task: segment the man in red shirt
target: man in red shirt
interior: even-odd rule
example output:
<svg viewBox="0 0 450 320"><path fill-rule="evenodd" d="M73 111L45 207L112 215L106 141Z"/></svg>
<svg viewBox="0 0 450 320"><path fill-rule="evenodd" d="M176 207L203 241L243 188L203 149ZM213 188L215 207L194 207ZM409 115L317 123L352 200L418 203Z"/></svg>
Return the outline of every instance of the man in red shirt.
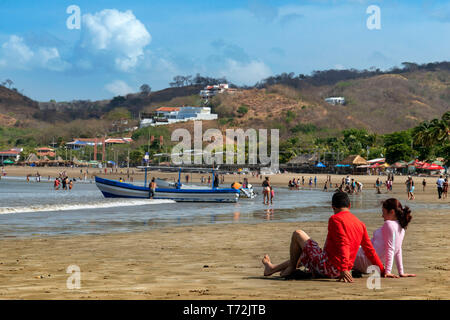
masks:
<svg viewBox="0 0 450 320"><path fill-rule="evenodd" d="M287 276L293 273L296 269L298 264L303 265L312 272L314 276L321 276L329 278L336 278L345 282L354 282L350 272L353 266L360 245L363 249L365 254L374 265L378 266L382 275L384 275L384 268L372 245L365 226L362 222L349 211L350 207L350 201L347 193L342 192L338 192L333 195L332 204L334 215L330 217L328 224L328 235L323 249L302 230L297 230L293 233L290 246L290 259L278 265L273 265L270 260L269 256L265 255L262 262L265 266L264 276L268 276L279 271L281 276Z"/></svg>

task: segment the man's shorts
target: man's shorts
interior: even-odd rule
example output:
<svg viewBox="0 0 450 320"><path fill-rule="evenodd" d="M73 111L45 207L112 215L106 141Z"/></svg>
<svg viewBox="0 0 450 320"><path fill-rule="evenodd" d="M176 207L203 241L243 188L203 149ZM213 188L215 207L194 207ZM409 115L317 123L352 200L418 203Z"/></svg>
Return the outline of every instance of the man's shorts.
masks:
<svg viewBox="0 0 450 320"><path fill-rule="evenodd" d="M324 251L319 247L318 243L311 239L308 239L305 243L305 245L300 256L300 260L301 264L307 268L311 272L315 275L319 276L323 276L329 278L337 278L341 273L328 261L328 257L325 251Z"/></svg>

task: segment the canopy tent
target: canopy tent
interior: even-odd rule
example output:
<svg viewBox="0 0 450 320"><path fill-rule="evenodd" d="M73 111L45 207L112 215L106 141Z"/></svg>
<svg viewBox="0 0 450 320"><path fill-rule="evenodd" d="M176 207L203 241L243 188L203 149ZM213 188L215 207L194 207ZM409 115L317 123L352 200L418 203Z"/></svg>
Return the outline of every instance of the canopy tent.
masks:
<svg viewBox="0 0 450 320"><path fill-rule="evenodd" d="M15 162L13 160L7 159L3 161L3 164L14 164Z"/></svg>
<svg viewBox="0 0 450 320"><path fill-rule="evenodd" d="M320 162L316 164L315 167L324 168L327 166L325 165L321 162Z"/></svg>

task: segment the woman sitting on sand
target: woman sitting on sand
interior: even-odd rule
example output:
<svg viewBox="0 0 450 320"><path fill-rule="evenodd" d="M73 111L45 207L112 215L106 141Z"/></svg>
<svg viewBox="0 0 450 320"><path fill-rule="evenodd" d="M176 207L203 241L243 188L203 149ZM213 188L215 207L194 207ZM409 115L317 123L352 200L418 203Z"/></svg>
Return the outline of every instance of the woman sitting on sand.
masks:
<svg viewBox="0 0 450 320"><path fill-rule="evenodd" d="M375 231L371 240L372 244L385 267L385 277L395 278L402 277L414 277L417 275L404 273L402 261L402 244L405 234L405 230L412 218L411 211L408 206L402 207L401 203L395 198L386 199L382 204L382 217L384 218L384 222L383 226ZM354 265L354 269L363 273L367 273L367 268L372 264L365 255L361 247L357 254ZM399 275L398 276L391 273L394 259L396 263Z"/></svg>

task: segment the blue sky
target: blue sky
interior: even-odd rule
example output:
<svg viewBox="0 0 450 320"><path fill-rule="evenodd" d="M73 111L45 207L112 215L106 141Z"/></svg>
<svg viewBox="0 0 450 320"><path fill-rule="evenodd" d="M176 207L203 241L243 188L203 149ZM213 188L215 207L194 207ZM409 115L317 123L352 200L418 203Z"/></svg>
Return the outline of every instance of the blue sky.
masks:
<svg viewBox="0 0 450 320"><path fill-rule="evenodd" d="M10 79L14 81L14 86L30 97L39 101L83 99L97 100L137 91L141 84L147 83L155 90L164 89L175 75L201 74L216 77L224 76L233 83L252 85L265 77L283 72L310 74L314 70L375 67L387 69L407 61L420 63L449 60L450 52L450 2L441 0L386 0L380 1L352 0L229 0L225 1L197 0L136 1L72 0L37 1L33 0L0 0L0 81ZM371 4L380 7L381 29L369 31L366 22L370 15L365 12ZM81 13L80 29L67 29L66 22L70 15L65 10L71 5L79 6Z"/></svg>

